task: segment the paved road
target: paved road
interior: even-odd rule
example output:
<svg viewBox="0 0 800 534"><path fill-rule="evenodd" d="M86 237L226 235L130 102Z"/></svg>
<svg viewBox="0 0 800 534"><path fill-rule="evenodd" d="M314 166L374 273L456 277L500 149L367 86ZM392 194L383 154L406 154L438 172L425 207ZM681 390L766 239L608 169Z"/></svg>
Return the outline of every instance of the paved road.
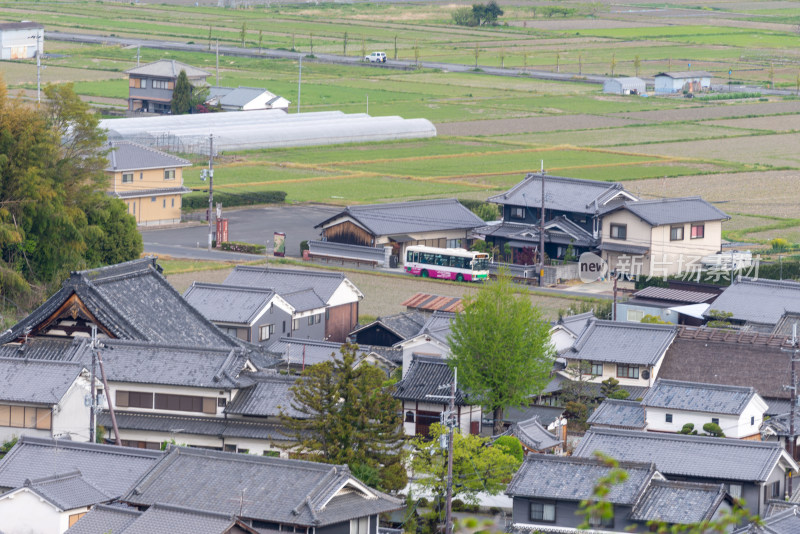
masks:
<svg viewBox="0 0 800 534"><path fill-rule="evenodd" d="M318 205L303 205L301 206L274 206L259 208L223 211L223 216L228 219L228 240L262 244L267 244L268 248L272 248L274 232L286 232L286 253L291 256L300 256L299 245L302 240L318 239L320 234L314 226L331 216L341 211L341 208ZM145 252L188 258L226 260L242 260L253 259L253 255L216 251L207 252L208 225L193 225L184 227L159 230L146 230L142 232Z"/></svg>

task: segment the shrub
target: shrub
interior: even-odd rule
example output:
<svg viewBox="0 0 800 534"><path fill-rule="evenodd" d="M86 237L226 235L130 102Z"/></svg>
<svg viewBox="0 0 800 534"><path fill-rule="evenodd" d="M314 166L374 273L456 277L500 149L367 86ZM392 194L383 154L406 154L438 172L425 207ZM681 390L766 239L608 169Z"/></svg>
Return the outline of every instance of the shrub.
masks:
<svg viewBox="0 0 800 534"><path fill-rule="evenodd" d="M426 497L421 497L418 501L418 507L425 508L429 507L429 502Z"/></svg>
<svg viewBox="0 0 800 534"><path fill-rule="evenodd" d="M708 434L715 437L726 437L720 426L716 423L707 423L703 425L703 430Z"/></svg>
<svg viewBox="0 0 800 534"><path fill-rule="evenodd" d="M489 508L489 513L492 515L497 515L501 513L502 511L502 509L498 507L494 507L494 506Z"/></svg>
<svg viewBox="0 0 800 534"><path fill-rule="evenodd" d="M477 26L478 22L474 15L472 8L468 7L459 7L452 12L451 15L454 24L464 26Z"/></svg>
<svg viewBox="0 0 800 534"><path fill-rule="evenodd" d="M520 440L513 436L500 436L495 440L494 445L501 449L506 453L516 458L518 462L522 463L523 459L523 449Z"/></svg>
<svg viewBox="0 0 800 534"><path fill-rule="evenodd" d="M452 504L452 510L455 511L462 511L465 505L463 501L459 499L455 498L457 499L453 499Z"/></svg>
<svg viewBox="0 0 800 534"><path fill-rule="evenodd" d="M485 221L492 221L500 218L499 206L495 204L479 200L466 199L458 201L464 206Z"/></svg>
<svg viewBox="0 0 800 534"><path fill-rule="evenodd" d="M478 520L475 518L469 517L471 518L466 518L463 522L464 527L469 528L476 528L478 525Z"/></svg>
<svg viewBox="0 0 800 534"><path fill-rule="evenodd" d="M769 241L770 247L771 245L772 250L781 252L790 249L790 244L788 240L783 238L776 238Z"/></svg>
<svg viewBox="0 0 800 534"><path fill-rule="evenodd" d="M280 191L265 191L251 192L244 194L218 191L214 193L214 203L219 202L228 207L247 205L277 203L284 203L286 196L286 192ZM208 208L208 197L207 193L196 191L184 197L182 201L182 209L186 210Z"/></svg>
<svg viewBox="0 0 800 534"><path fill-rule="evenodd" d="M220 243L220 250L254 254L264 254L266 250L265 245L254 244L234 241Z"/></svg>
<svg viewBox="0 0 800 534"><path fill-rule="evenodd" d="M694 434L698 433L694 430L694 425L691 423L685 423L679 433L687 435Z"/></svg>
<svg viewBox="0 0 800 534"><path fill-rule="evenodd" d="M308 250L309 250L309 245L307 240L303 240L300 244L300 255L302 256L303 251Z"/></svg>

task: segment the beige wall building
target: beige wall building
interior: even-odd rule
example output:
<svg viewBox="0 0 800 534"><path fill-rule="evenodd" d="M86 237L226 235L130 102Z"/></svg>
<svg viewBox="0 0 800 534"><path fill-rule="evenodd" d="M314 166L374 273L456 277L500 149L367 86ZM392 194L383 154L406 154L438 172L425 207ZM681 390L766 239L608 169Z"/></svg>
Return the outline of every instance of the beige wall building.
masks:
<svg viewBox="0 0 800 534"><path fill-rule="evenodd" d="M189 161L138 144L127 142L117 142L112 144L108 157L109 165L105 170L111 180L110 194L123 200L128 208L128 212L136 218L137 225L148 226L179 223L181 219L181 197L192 190L183 186L182 168L192 165Z"/></svg>

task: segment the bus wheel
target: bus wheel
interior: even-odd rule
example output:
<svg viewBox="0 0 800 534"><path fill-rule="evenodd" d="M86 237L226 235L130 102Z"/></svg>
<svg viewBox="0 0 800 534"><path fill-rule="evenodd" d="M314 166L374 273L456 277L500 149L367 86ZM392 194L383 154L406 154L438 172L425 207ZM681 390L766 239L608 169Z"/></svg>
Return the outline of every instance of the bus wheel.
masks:
<svg viewBox="0 0 800 534"><path fill-rule="evenodd" d="M421 277L426 278L430 277L429 276L429 274L427 270L422 270L421 275Z"/></svg>
<svg viewBox="0 0 800 534"><path fill-rule="evenodd" d="M463 282L464 280L463 276L462 274L458 274L456 277L456 281L459 282Z"/></svg>

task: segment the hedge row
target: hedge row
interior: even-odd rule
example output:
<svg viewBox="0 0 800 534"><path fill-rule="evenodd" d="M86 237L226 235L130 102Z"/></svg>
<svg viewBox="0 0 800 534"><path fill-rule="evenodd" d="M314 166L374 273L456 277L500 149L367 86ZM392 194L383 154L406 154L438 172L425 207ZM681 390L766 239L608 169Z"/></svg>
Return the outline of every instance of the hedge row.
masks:
<svg viewBox="0 0 800 534"><path fill-rule="evenodd" d="M242 242L229 241L218 244L221 250L228 251L255 254L265 254L266 250L265 245L254 244Z"/></svg>
<svg viewBox="0 0 800 534"><path fill-rule="evenodd" d="M259 204L280 203L284 203L287 193L282 191L263 191L243 193L232 193L221 191L214 191L214 203L222 203L223 207L228 207ZM185 196L182 201L182 208L185 210L204 208L208 208L208 197L207 193L197 191Z"/></svg>

